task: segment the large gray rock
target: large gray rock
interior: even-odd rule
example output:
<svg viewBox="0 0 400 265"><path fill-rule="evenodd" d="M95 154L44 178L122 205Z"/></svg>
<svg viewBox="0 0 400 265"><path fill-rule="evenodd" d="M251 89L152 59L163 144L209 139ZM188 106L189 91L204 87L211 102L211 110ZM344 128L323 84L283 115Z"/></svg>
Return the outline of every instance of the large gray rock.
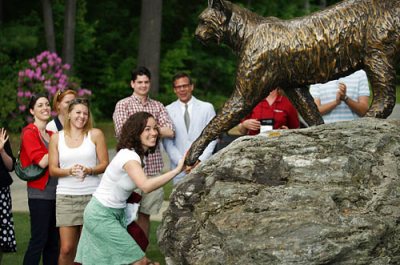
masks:
<svg viewBox="0 0 400 265"><path fill-rule="evenodd" d="M273 132L266 136L242 137L204 163L191 173L183 183L177 187L171 196L170 203L158 231L158 237L160 248L173 264L329 264L400 264L400 122L365 118L354 122L345 122L304 129Z"/></svg>

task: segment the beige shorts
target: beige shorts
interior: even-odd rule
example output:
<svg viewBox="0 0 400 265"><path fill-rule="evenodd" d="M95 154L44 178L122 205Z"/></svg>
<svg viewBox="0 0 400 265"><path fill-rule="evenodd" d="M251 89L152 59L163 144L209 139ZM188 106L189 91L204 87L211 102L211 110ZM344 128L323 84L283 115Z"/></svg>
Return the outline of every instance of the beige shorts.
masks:
<svg viewBox="0 0 400 265"><path fill-rule="evenodd" d="M142 197L140 204L139 212L144 214L151 215L158 214L161 208L164 197L164 192L163 187L160 188L155 190L147 194L138 189L135 190L135 192L139 193Z"/></svg>
<svg viewBox="0 0 400 265"><path fill-rule="evenodd" d="M68 195L56 194L56 227L72 226L76 226L83 225L83 214L86 206L89 202L93 195Z"/></svg>

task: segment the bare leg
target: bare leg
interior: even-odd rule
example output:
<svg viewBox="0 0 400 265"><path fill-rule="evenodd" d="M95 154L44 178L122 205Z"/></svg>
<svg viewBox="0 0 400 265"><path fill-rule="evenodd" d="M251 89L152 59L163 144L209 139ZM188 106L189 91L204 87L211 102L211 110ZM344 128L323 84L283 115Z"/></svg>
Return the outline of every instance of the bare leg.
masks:
<svg viewBox="0 0 400 265"><path fill-rule="evenodd" d="M161 265L157 262L155 262L150 260L146 257L145 257L140 260L133 263L131 264L134 265Z"/></svg>
<svg viewBox="0 0 400 265"><path fill-rule="evenodd" d="M60 227L59 231L60 235L60 243L61 243L59 259L58 260L58 264L61 265L69 265L74 264L74 260L76 253L78 243L81 231L81 226L67 226L65 227Z"/></svg>

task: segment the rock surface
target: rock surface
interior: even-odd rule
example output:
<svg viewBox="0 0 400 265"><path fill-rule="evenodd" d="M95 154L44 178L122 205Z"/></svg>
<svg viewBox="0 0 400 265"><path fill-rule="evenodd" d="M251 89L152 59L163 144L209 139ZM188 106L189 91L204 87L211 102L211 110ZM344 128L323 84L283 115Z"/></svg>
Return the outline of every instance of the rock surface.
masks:
<svg viewBox="0 0 400 265"><path fill-rule="evenodd" d="M170 203L158 231L159 246L171 264L318 264L366 264L371 265L400 264L400 122L365 118L356 121L339 123L298 130L274 131L267 135L240 138L205 162L190 174L175 190L171 196Z"/></svg>

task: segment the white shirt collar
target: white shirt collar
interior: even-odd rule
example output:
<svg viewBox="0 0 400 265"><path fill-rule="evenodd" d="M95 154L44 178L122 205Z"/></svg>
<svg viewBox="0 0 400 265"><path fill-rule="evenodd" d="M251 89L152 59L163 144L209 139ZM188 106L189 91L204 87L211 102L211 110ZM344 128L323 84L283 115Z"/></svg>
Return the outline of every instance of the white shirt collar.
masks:
<svg viewBox="0 0 400 265"><path fill-rule="evenodd" d="M184 109L185 105L186 104L189 106L187 107L191 107L192 104L193 106L193 95L191 98L187 103L185 103L179 100L177 101L180 103L181 107L183 107Z"/></svg>
<svg viewBox="0 0 400 265"><path fill-rule="evenodd" d="M184 103L179 100L178 100L180 107L182 111L183 114L185 110L185 106L187 103L188 107L188 111L190 116L191 116L193 105L193 95L190 100L186 103Z"/></svg>

